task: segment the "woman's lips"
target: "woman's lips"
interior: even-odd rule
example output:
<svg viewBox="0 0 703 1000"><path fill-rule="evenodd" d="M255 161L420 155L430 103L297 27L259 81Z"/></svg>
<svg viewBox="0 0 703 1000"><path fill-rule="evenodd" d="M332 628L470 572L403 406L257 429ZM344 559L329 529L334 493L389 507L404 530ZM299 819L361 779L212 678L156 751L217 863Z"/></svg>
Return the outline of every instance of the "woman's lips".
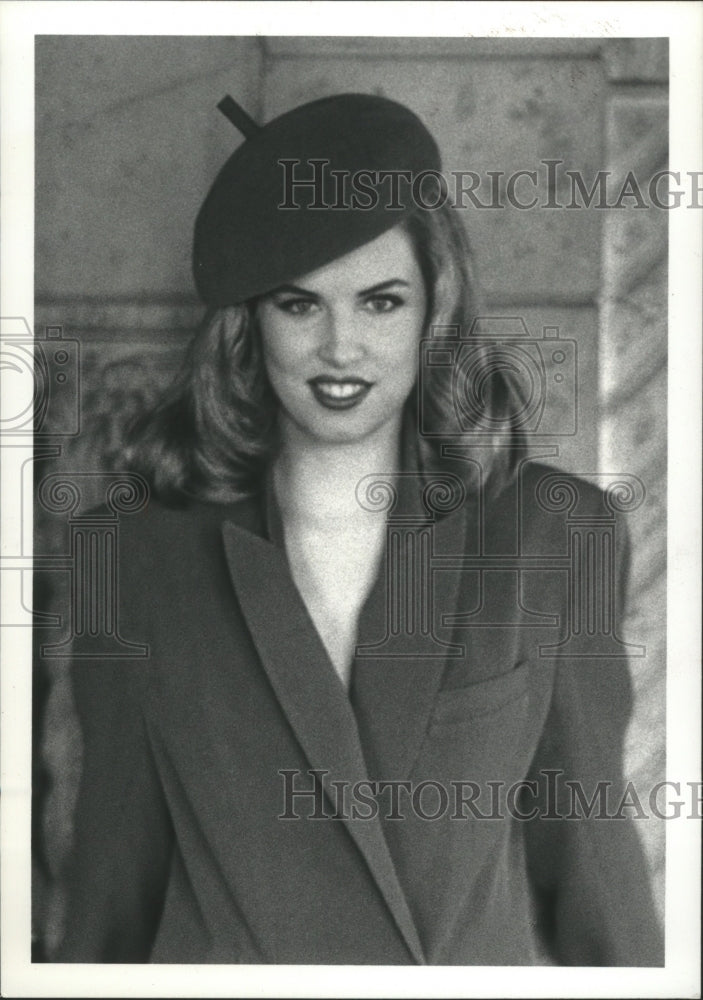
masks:
<svg viewBox="0 0 703 1000"><path fill-rule="evenodd" d="M335 410L346 410L358 405L367 395L373 384L361 379L356 378L342 379L320 376L309 380L309 384L317 402L328 409Z"/></svg>

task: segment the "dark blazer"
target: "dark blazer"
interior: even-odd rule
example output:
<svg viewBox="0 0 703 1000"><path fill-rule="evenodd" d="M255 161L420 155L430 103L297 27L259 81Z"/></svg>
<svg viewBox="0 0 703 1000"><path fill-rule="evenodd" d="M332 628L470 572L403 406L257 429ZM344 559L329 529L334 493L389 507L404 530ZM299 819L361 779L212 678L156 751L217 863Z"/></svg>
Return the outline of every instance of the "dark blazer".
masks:
<svg viewBox="0 0 703 1000"><path fill-rule="evenodd" d="M349 696L339 682L290 575L272 503L254 500L171 509L157 504L122 520L119 559L122 636L149 645L148 659L76 661L73 670L75 696L84 736L84 763L75 823L75 855L68 879L67 931L57 960L82 962L478 964L662 965L663 944L650 896L648 871L635 827L629 819L565 818L571 810L561 776L581 783L589 799L598 782L610 782L615 804L622 786L622 740L631 709L630 680L624 657L565 656L542 647L563 638L574 589L562 562L571 549L567 511L548 511L535 499L539 483L551 470L526 462L514 483L490 501L473 497L432 525L432 626L447 655L433 653L425 621L405 655L383 656L396 624L383 569L362 612L358 639L366 654L356 657ZM603 514L603 495L589 484L570 479L579 496L579 514ZM312 769L320 772L319 795L292 799L296 818L285 818L287 789L313 790ZM408 781L393 816L389 790L354 783ZM619 541L616 611L621 607L625 552ZM526 778L538 784L523 787L508 809L507 789ZM350 798L340 805L339 788L361 792L352 818ZM466 554L485 558L485 569L459 563ZM403 531L421 532L410 518ZM443 813L442 787L451 797Z"/></svg>

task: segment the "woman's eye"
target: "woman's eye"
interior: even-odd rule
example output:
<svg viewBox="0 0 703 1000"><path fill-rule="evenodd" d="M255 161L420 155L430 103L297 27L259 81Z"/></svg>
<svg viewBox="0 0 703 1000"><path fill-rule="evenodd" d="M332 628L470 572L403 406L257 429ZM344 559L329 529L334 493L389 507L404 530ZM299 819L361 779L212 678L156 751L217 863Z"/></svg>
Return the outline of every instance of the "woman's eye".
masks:
<svg viewBox="0 0 703 1000"><path fill-rule="evenodd" d="M304 299L290 299L277 302L278 308L287 313L296 316L302 316L307 314L314 308L315 304L314 300Z"/></svg>
<svg viewBox="0 0 703 1000"><path fill-rule="evenodd" d="M378 295L366 300L366 305L372 312L379 313L385 313L390 312L403 304L403 300L400 297L392 295Z"/></svg>

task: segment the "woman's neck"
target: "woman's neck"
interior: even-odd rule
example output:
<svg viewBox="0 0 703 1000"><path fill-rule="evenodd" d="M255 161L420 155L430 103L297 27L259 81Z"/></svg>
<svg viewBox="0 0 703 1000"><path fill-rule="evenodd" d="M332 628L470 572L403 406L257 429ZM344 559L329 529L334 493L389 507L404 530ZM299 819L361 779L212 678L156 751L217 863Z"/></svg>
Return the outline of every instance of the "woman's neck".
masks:
<svg viewBox="0 0 703 1000"><path fill-rule="evenodd" d="M274 480L277 498L284 522L293 523L306 522L309 526L337 523L351 527L350 521L358 522L372 518L375 523L379 516L363 511L356 497L356 489L360 480L371 473L392 474L399 468L400 424L392 427L386 426L359 442L326 444L311 439L294 426L283 426L282 431L283 443L274 465Z"/></svg>

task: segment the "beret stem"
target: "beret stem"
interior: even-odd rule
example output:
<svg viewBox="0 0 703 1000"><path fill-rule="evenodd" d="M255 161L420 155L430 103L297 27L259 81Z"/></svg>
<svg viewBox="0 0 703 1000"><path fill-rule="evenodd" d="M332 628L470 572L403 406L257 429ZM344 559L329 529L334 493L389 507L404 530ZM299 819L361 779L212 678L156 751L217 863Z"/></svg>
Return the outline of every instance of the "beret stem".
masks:
<svg viewBox="0 0 703 1000"><path fill-rule="evenodd" d="M218 104L217 107L242 134L246 139L250 138L260 130L260 127L230 95L226 95Z"/></svg>

